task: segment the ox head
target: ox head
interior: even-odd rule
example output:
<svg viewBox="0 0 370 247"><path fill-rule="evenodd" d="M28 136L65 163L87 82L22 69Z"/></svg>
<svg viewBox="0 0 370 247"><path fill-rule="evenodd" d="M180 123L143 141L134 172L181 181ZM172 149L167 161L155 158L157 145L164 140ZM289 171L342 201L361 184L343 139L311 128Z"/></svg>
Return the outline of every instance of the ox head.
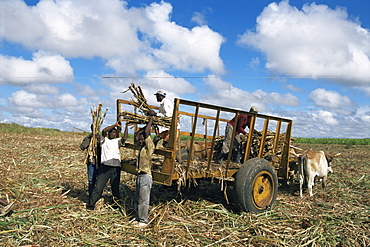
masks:
<svg viewBox="0 0 370 247"><path fill-rule="evenodd" d="M330 155L325 154L325 157L327 161L329 167L331 167L331 163L334 158L333 156L328 156Z"/></svg>
<svg viewBox="0 0 370 247"><path fill-rule="evenodd" d="M326 154L325 155L328 165L328 170L327 168L328 172L329 173L333 173L332 166L331 168L331 163L334 158L333 156L330 156Z"/></svg>
<svg viewBox="0 0 370 247"><path fill-rule="evenodd" d="M328 166L328 173L333 173L332 167L330 166Z"/></svg>
<svg viewBox="0 0 370 247"><path fill-rule="evenodd" d="M325 155L328 165L328 173L333 173L333 171L331 165L332 160L333 162L334 157L336 157L340 155L342 153L338 153L333 156L330 156L326 154Z"/></svg>

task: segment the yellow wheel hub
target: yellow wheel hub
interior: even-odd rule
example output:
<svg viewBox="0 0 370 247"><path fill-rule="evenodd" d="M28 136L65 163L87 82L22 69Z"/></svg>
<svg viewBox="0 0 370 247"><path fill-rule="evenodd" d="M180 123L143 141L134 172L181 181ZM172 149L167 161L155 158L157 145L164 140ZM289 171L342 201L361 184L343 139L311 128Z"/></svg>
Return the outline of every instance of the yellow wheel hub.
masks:
<svg viewBox="0 0 370 247"><path fill-rule="evenodd" d="M272 177L269 173L265 171L260 171L262 172L258 173L253 182L253 202L256 207L260 209L264 209L271 205L272 197L273 199L274 189L273 179Z"/></svg>

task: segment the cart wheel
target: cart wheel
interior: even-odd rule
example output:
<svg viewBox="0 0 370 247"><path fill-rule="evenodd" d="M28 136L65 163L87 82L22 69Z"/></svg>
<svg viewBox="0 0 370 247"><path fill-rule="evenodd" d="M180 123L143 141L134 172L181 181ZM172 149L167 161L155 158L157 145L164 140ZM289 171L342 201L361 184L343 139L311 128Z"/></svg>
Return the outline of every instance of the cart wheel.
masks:
<svg viewBox="0 0 370 247"><path fill-rule="evenodd" d="M254 212L259 213L268 210L276 200L278 184L278 179L273 167L267 160L260 158L254 158L247 161L241 166L236 174L235 181L235 187L236 197L239 204L244 211L250 212Z"/></svg>

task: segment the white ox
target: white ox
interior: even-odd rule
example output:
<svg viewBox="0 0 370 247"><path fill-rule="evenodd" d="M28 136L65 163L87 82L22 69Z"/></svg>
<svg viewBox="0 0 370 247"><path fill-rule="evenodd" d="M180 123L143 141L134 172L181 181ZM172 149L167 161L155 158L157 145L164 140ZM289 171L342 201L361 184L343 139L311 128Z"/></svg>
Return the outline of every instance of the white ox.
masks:
<svg viewBox="0 0 370 247"><path fill-rule="evenodd" d="M325 155L324 151L315 151L309 150L311 151L306 151L300 156L299 169L300 191L300 195L302 198L302 189L305 177L306 179L309 195L311 196L313 195L312 190L313 184L314 186L314 181L315 177L322 178L322 186L325 191L327 176L328 172L333 173L331 166L331 162L333 157Z"/></svg>

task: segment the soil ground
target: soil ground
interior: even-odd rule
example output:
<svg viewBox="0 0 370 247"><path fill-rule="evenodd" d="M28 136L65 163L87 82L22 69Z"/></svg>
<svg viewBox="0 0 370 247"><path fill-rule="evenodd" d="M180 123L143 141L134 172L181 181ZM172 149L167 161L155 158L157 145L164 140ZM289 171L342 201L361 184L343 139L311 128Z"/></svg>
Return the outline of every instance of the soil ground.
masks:
<svg viewBox="0 0 370 247"><path fill-rule="evenodd" d="M370 246L370 146L293 144L302 149L322 150L332 155L342 153L333 162L334 173L329 175L327 188L325 192L318 183L314 188L314 196L310 198L305 190L302 199L298 195L298 183L280 185L277 199L271 211L260 214L252 214L238 211L231 196L228 204L218 183L201 182L197 188L192 188L179 193L176 189L154 184L151 196L150 215L151 223L144 229L134 229L129 222L134 216L132 206L135 176L122 172L120 192L123 197L118 210L113 208L109 185L104 192L103 198L94 212L85 210L87 182L86 168L83 164L83 153L78 147L84 136L73 133L59 134L54 136L42 135L2 133L0 137L0 197L16 204L10 214L0 217L0 246L108 246L112 245L125 246L137 245L142 246ZM126 151L122 150L123 157L130 156Z"/></svg>

